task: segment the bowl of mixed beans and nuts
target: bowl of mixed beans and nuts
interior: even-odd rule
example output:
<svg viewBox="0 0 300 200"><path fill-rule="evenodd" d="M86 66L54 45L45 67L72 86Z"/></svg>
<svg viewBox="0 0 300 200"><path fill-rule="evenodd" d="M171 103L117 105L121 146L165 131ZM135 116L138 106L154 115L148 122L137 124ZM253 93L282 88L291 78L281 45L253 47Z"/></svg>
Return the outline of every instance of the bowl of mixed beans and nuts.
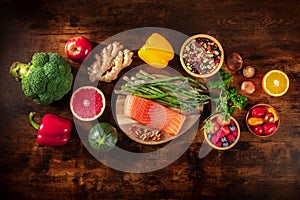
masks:
<svg viewBox="0 0 300 200"><path fill-rule="evenodd" d="M181 48L180 55L180 60L183 67L189 74L195 77L200 78L207 78L213 75L218 72L222 65L224 61L224 52L222 47L218 40L213 37L209 35L203 34L198 34L188 38L183 44Z"/></svg>

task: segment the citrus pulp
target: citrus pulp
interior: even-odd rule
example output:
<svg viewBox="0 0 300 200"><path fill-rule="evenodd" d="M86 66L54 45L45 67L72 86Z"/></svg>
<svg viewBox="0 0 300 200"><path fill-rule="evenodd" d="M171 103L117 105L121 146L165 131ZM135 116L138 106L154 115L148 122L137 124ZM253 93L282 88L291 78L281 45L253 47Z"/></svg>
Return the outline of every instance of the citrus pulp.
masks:
<svg viewBox="0 0 300 200"><path fill-rule="evenodd" d="M70 102L70 107L73 114L77 119L84 121L91 121L96 119L101 116L104 110L105 106L105 98L103 94L98 88L91 86L84 86L79 88L72 94L72 96Z"/></svg>

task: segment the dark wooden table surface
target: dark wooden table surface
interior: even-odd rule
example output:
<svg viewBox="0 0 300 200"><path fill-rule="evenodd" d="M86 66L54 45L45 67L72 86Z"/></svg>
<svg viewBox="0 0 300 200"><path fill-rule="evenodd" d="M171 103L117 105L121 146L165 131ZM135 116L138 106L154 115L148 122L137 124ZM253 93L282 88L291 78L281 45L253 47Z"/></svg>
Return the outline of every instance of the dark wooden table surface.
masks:
<svg viewBox="0 0 300 200"><path fill-rule="evenodd" d="M29 1L1 0L1 23L0 27L1 43L0 67L2 72L0 79L0 171L0 189L1 199L140 199L146 198L183 199L242 199L297 199L300 195L300 126L299 93L300 63L299 42L300 28L299 1L241 1L237 0L215 1L181 1L177 0L153 1L142 0L130 1L121 0L115 1L79 0L53 1L39 0ZM61 100L45 107L39 106L24 96L20 84L10 77L9 68L13 61L29 61L33 53L43 51L60 53L72 66L74 76L81 65L68 59L64 51L65 42L74 35L83 35L89 38L95 45L120 32L134 28L151 26L169 28L188 35L199 33L209 34L217 38L223 46L226 55L236 52L242 55L245 65L254 65L258 71L253 80L258 88L255 94L250 96L247 107L242 110L236 110L233 115L239 121L241 128L241 138L235 147L226 151L213 150L206 157L199 159L198 152L204 138L203 133L199 130L193 142L186 152L172 164L162 169L147 173L130 173L118 171L106 166L93 157L82 144L76 130L72 130L72 137L67 145L60 147L39 147L35 140L36 131L29 124L28 117L29 111L36 111L40 119L45 113L52 112L73 119L69 106L70 92ZM264 139L251 135L245 125L244 119L249 106L258 103L269 103L279 110L281 121L280 128L274 136ZM278 98L270 97L263 92L260 84L263 74L271 69L280 69L288 74L290 81L289 91L283 96ZM119 130L119 145L129 145L136 150L150 148L131 141ZM109 108L99 120L106 121L116 126ZM110 95L115 81L101 88L106 95ZM236 87L245 79L239 73L233 73Z"/></svg>

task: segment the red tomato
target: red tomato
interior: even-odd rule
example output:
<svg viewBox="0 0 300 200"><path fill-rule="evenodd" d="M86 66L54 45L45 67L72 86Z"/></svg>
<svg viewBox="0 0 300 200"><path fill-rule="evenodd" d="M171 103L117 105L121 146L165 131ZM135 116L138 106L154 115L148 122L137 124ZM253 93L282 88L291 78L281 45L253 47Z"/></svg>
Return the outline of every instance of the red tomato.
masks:
<svg viewBox="0 0 300 200"><path fill-rule="evenodd" d="M274 113L269 112L265 114L264 117L264 122L269 124L274 123L275 119L274 115L272 114Z"/></svg>
<svg viewBox="0 0 300 200"><path fill-rule="evenodd" d="M270 123L272 124L265 124L263 125L264 133L268 135L269 135L275 132L277 127L276 128L276 124L274 123Z"/></svg>
<svg viewBox="0 0 300 200"><path fill-rule="evenodd" d="M264 133L263 128L262 126L258 125L256 126L254 126L253 129L254 133L258 135L260 135Z"/></svg>
<svg viewBox="0 0 300 200"><path fill-rule="evenodd" d="M251 112L252 116L256 118L260 118L268 112L267 108L263 107L256 107L252 109Z"/></svg>

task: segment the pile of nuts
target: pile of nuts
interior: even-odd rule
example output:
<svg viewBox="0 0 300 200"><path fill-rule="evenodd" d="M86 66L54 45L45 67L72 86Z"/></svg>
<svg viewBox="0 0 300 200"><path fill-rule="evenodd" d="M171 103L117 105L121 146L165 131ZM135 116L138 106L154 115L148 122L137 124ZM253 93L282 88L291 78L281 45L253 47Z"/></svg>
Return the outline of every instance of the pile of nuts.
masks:
<svg viewBox="0 0 300 200"><path fill-rule="evenodd" d="M144 141L159 141L161 138L161 131L156 129L152 130L145 128L140 127L136 125L134 125L129 128L130 135L131 134L136 137Z"/></svg>

